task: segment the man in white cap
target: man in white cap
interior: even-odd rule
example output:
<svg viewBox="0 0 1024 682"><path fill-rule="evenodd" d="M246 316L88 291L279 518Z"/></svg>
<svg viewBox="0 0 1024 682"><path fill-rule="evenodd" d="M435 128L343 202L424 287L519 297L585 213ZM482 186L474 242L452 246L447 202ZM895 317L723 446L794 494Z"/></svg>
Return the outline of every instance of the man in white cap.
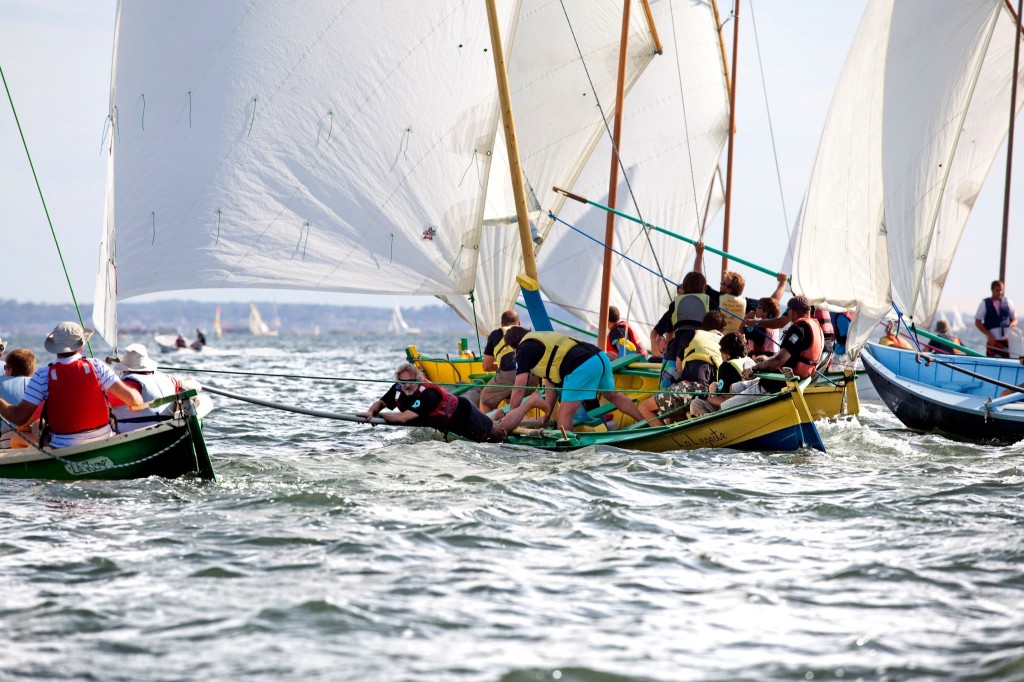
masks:
<svg viewBox="0 0 1024 682"><path fill-rule="evenodd" d="M21 403L14 406L0 399L0 416L18 426L27 423L38 406L46 401L44 412L51 434L50 445L55 448L67 447L106 438L112 435L107 392L128 405L142 407L144 403L139 393L122 382L107 365L97 360L83 357L80 351L94 332L73 322L62 322L48 335L44 343L45 350L57 355L55 362L37 369L30 380Z"/></svg>
<svg viewBox="0 0 1024 682"><path fill-rule="evenodd" d="M182 381L170 375L157 371L157 362L150 358L144 344L131 344L126 347L122 362L114 366L114 370L120 373L122 381L129 387L138 391L146 403L155 399L177 394L182 388ZM118 433L125 433L171 419L173 415L173 403L154 408L146 407L140 410L133 410L115 398L111 400L112 409L116 422Z"/></svg>

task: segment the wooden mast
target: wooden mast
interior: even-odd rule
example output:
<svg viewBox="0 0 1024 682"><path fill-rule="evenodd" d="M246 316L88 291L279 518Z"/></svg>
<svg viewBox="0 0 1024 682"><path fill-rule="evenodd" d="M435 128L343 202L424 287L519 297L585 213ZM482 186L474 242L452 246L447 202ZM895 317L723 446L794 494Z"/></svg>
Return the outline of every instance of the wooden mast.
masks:
<svg viewBox="0 0 1024 682"><path fill-rule="evenodd" d="M1010 117L1009 122L1007 148L1007 156L1002 229L999 277L1005 284L1008 238L1011 180L1016 110L1016 102L1020 55L1021 33L1021 14L1024 7L1024 0L1018 0L1018 6L1014 22L1015 44L1012 76Z"/></svg>
<svg viewBox="0 0 1024 682"><path fill-rule="evenodd" d="M663 49L654 20L653 14L650 8L649 0L641 0L641 4L644 11L649 30L650 30L656 54L663 54Z"/></svg>
<svg viewBox="0 0 1024 682"><path fill-rule="evenodd" d="M512 109L506 66L495 0L487 0L486 4L490 36L497 81L503 126L510 168L525 274L535 282L539 279L533 245L531 238L525 190Z"/></svg>
<svg viewBox="0 0 1024 682"><path fill-rule="evenodd" d="M730 111L726 182L723 239L722 251L729 253L729 240L730 232L733 168L735 133L736 107L737 65L738 43L738 30L740 6L740 0L735 0L733 21L734 21L733 35L732 66L732 81L729 89ZM722 264L722 273L724 274L728 268L728 258L723 255Z"/></svg>
<svg viewBox="0 0 1024 682"><path fill-rule="evenodd" d="M629 26L630 0L624 0L618 71L614 120L612 154L609 179L608 205L614 209L616 203L618 178L619 156L624 94L624 84ZM603 350L606 344L608 329L608 311L609 307L612 266L612 250L614 243L614 213L608 212L606 221L605 244L602 273L597 346Z"/></svg>

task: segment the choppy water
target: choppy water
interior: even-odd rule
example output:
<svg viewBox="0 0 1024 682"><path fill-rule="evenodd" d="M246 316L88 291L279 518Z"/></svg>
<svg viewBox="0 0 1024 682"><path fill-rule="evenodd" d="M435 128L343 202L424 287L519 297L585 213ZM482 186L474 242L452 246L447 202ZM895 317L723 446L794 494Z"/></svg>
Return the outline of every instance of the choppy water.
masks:
<svg viewBox="0 0 1024 682"><path fill-rule="evenodd" d="M0 481L4 504L0 513L0 679L129 680L492 680L499 681L1024 679L1024 513L1022 509L1024 446L976 446L906 432L880 404L869 405L859 419L821 427L829 453L741 453L727 450L650 454L605 448L555 455L497 445L445 443L425 431L392 430L300 417L219 398L206 431L219 483L156 480L70 483ZM327 336L218 339L219 353L175 356L176 365L383 379L403 357L400 340ZM360 411L382 391L385 384L196 375L223 388L286 403L337 411ZM454 347L452 338L417 337L422 352L435 354Z"/></svg>

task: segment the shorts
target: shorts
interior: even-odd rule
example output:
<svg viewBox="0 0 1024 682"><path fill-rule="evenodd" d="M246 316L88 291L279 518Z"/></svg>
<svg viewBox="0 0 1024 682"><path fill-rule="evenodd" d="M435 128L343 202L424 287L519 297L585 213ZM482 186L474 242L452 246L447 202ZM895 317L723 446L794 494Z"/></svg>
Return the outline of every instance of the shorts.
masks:
<svg viewBox="0 0 1024 682"><path fill-rule="evenodd" d="M678 419L686 416L686 412L682 408L687 405L696 397L705 397L708 389L708 384L694 381L682 380L668 387L669 393L655 394L655 401L660 414L664 414L673 410L672 416Z"/></svg>
<svg viewBox="0 0 1024 682"><path fill-rule="evenodd" d="M517 374L515 369L504 371L498 371L492 380L485 385L480 393L478 402L482 409L489 411L494 410L501 402L509 400L513 389L508 387L514 385ZM528 378L527 386L535 386L539 384L539 378L531 373Z"/></svg>
<svg viewBox="0 0 1024 682"><path fill-rule="evenodd" d="M563 379L561 391L561 401L566 402L580 401L596 398L598 392L614 391L615 386L610 361L605 353L601 352L585 362Z"/></svg>

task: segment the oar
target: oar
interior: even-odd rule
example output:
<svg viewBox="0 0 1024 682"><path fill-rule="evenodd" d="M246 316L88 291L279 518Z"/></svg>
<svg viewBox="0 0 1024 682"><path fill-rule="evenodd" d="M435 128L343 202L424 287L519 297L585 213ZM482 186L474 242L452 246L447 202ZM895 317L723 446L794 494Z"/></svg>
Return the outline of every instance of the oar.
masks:
<svg viewBox="0 0 1024 682"><path fill-rule="evenodd" d="M212 387L208 385L204 385L203 389L210 393L265 407L311 416L328 419L346 421L364 424L384 424L392 426L414 426L413 424L389 422L378 417L368 419L352 413L339 413L303 408L241 395Z"/></svg>
<svg viewBox="0 0 1024 682"><path fill-rule="evenodd" d="M588 199L582 196L556 186L551 189L571 199L603 210L610 213L693 245L697 245L699 242L658 226L648 223L637 217L622 212L618 210ZM710 246L705 245L704 250L722 256L777 278L780 273L738 257Z"/></svg>

